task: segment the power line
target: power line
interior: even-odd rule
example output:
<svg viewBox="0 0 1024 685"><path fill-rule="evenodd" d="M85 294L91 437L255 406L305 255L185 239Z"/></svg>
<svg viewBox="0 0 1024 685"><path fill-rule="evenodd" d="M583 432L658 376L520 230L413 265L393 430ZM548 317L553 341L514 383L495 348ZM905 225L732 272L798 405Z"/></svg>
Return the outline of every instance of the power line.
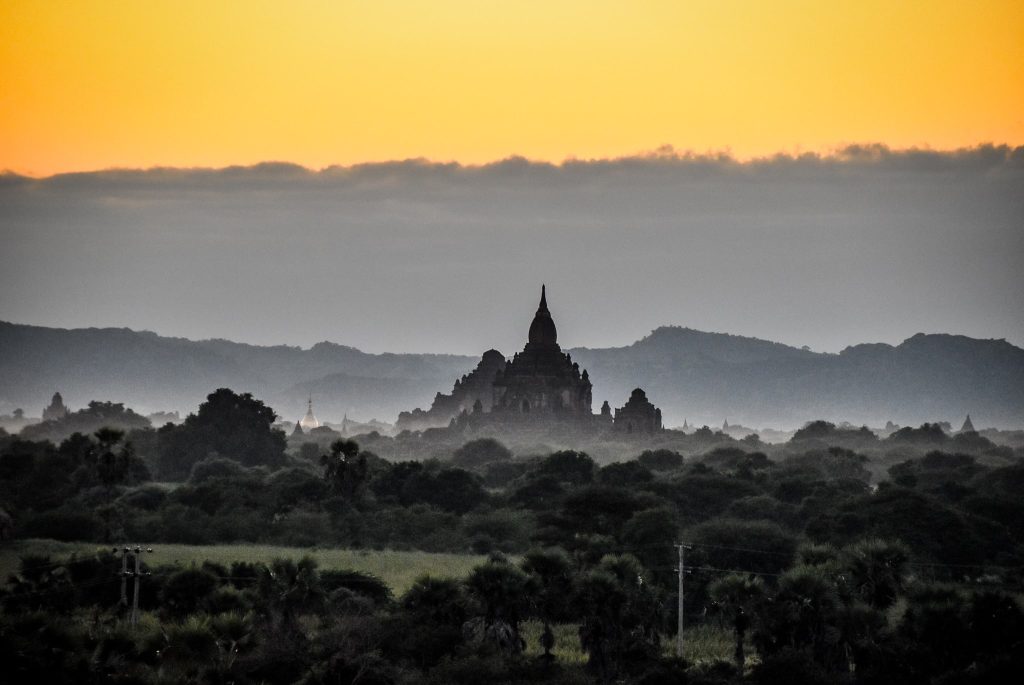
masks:
<svg viewBox="0 0 1024 685"><path fill-rule="evenodd" d="M795 555L792 553L778 552L774 551L739 547L720 545L716 545L708 543L689 543L697 547L701 547L745 552L785 557L791 558Z"/></svg>
<svg viewBox="0 0 1024 685"><path fill-rule="evenodd" d="M784 574L747 570L735 569L726 569L704 566L690 566L686 569L726 573L730 573L740 575L748 574L749 575L780 577Z"/></svg>

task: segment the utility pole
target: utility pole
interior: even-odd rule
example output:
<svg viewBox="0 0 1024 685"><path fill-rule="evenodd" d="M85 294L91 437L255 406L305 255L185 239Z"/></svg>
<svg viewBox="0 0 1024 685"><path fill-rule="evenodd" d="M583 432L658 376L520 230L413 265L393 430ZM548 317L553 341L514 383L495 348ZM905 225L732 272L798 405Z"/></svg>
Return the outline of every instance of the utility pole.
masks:
<svg viewBox="0 0 1024 685"><path fill-rule="evenodd" d="M120 606L126 609L128 608L127 581L130 576L134 579L133 596L129 621L131 625L137 624L139 615L140 585L142 575L152 575L148 572L143 572L141 568L141 557L143 551L153 553L153 548L143 548L137 544L133 549L130 545L124 545L120 548L121 554L121 570L119 574L121 580L120 589ZM128 558L130 554L133 558L133 570L128 569ZM118 552L118 548L114 548L114 552Z"/></svg>
<svg viewBox="0 0 1024 685"><path fill-rule="evenodd" d="M134 577L133 600L130 622L133 626L138 623L139 610L140 586L142 575L150 575L150 572L143 574L141 570L141 563L140 558L144 549L137 545L134 550ZM146 551L152 553L152 548L146 548Z"/></svg>
<svg viewBox="0 0 1024 685"><path fill-rule="evenodd" d="M127 563L127 556L130 548L126 545L121 548L121 569L120 576L121 580L120 591L120 605L123 607L127 607L128 603L127 598L127 578L128 574ZM115 553L117 550L115 547Z"/></svg>
<svg viewBox="0 0 1024 685"><path fill-rule="evenodd" d="M685 572L684 557L685 550L693 548L682 542L676 546L678 551L678 567L677 571L678 575L678 605L677 609L678 613L677 620L677 656L683 659L684 647L684 576Z"/></svg>

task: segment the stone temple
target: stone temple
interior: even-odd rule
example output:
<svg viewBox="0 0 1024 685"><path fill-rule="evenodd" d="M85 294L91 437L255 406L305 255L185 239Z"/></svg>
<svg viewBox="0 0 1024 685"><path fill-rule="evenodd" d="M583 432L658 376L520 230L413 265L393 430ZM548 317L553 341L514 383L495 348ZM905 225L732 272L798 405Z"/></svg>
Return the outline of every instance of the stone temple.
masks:
<svg viewBox="0 0 1024 685"><path fill-rule="evenodd" d="M493 381L493 400L491 412L500 415L528 417L532 414L547 419L574 420L591 416L592 388L587 371L581 371L578 364L573 362L569 354L563 353L557 342L557 330L547 306L545 289L543 285L540 304L529 330L528 342L522 352L516 354L496 375Z"/></svg>
<svg viewBox="0 0 1024 685"><path fill-rule="evenodd" d="M661 411L648 400L644 391L640 388L636 388L632 392L631 396L624 407L615 410L613 425L616 431L628 433L650 433L662 430Z"/></svg>
<svg viewBox="0 0 1024 685"><path fill-rule="evenodd" d="M560 348L557 339L557 328L547 305L546 288L542 286L540 303L530 326L526 346L509 361L497 350L486 351L476 369L456 381L451 394L438 393L430 410L417 409L400 413L396 427L399 431L467 425L477 428L514 429L532 427L562 429L591 432L652 433L662 430L660 410L647 400L643 390L636 389L625 406L612 413L606 400L599 415L592 412L592 386L588 372Z"/></svg>

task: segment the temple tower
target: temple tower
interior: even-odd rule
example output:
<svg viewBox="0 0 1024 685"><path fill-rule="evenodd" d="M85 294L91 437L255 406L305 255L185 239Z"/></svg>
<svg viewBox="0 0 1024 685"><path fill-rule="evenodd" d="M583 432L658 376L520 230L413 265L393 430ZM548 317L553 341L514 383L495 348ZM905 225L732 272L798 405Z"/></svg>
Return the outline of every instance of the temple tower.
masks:
<svg viewBox="0 0 1024 685"><path fill-rule="evenodd" d="M529 328L527 345L494 378L492 412L532 419L583 417L592 417L592 387L587 372L572 361L570 355L561 351L557 341L557 330L546 301L546 288L543 284L540 303Z"/></svg>
<svg viewBox="0 0 1024 685"><path fill-rule="evenodd" d="M308 400L307 413L299 423L299 424L303 430L307 431L320 426L320 422L316 418L312 409L312 400L310 395Z"/></svg>

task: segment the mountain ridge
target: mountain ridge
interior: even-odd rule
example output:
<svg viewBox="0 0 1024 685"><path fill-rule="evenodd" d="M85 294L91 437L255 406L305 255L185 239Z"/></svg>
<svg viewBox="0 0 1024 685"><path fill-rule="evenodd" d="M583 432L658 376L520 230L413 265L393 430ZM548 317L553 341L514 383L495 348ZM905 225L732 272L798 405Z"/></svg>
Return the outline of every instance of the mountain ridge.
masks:
<svg viewBox="0 0 1024 685"><path fill-rule="evenodd" d="M577 347L566 351L591 373L596 408L603 399L619 407L634 387L643 387L664 413L669 424L722 422L795 427L815 418L879 425L888 420L908 424L939 420L957 421L968 412L986 422L1012 427L1024 425L1024 351L1003 339L978 339L956 334L916 334L898 344L857 342L837 353L812 351L754 337L701 331L681 326L661 326L628 346L604 348ZM307 348L287 345L261 346L221 339L195 340L124 328L53 328L0 321L0 412L22 407L32 416L59 390L71 406L82 406L90 399L121 401L142 411L173 410L191 412L209 392L221 385L256 394L289 420L304 413L306 397L313 392L316 412L329 421L344 415L393 421L399 411L428 406L436 392L449 390L454 380L475 367L479 357L449 354L371 353L326 340Z"/></svg>

